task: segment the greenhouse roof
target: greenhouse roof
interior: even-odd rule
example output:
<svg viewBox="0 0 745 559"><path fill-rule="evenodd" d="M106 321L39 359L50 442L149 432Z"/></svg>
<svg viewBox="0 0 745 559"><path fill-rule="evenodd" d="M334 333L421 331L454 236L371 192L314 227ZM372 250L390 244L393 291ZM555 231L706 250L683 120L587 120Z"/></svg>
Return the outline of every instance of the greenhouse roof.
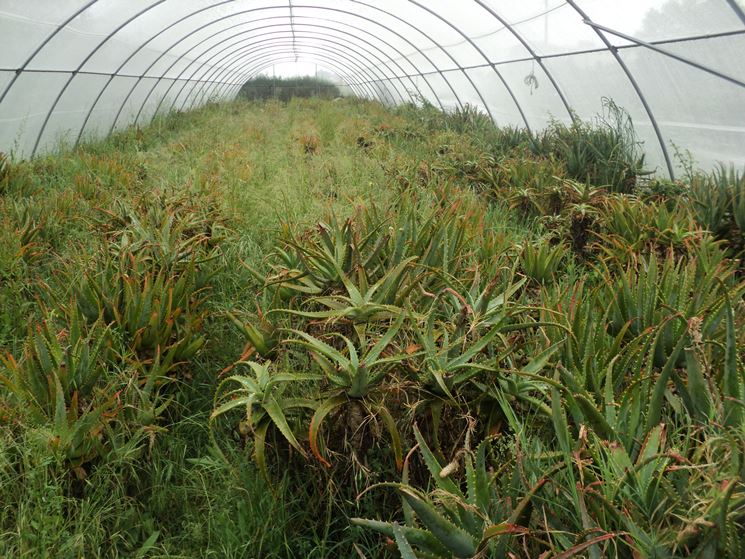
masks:
<svg viewBox="0 0 745 559"><path fill-rule="evenodd" d="M331 71L357 95L390 104L424 100L446 110L472 105L488 113L497 124L541 129L552 119L570 122L574 118L589 119L601 112L604 99L610 99L630 113L650 161L662 174L677 175L676 153L689 151L702 167L718 161L745 163L745 2L741 0L461 0L221 0L4 0L0 6L0 124L0 150L25 158L135 123L144 124L160 111L187 110L213 100L234 98L247 79L284 62L309 62Z"/></svg>

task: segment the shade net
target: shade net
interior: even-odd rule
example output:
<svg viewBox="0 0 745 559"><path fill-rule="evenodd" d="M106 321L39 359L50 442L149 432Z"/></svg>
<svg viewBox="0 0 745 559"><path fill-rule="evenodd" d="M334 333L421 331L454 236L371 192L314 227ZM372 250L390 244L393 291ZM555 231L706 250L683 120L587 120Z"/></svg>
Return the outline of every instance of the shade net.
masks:
<svg viewBox="0 0 745 559"><path fill-rule="evenodd" d="M209 102L235 98L245 81L276 66L296 63L313 64L331 74L355 95L391 105L427 101L446 111L472 105L489 114L496 124L542 129L553 120L591 119L609 98L629 113L646 150L649 165L660 173L674 176L680 172L676 154L689 151L701 168L723 161L745 166L745 5L744 0L572 0L465 0L457 3L450 0L92 0L3 0L0 6L0 150L23 159L110 133L131 124L145 125L157 115L193 109Z"/></svg>

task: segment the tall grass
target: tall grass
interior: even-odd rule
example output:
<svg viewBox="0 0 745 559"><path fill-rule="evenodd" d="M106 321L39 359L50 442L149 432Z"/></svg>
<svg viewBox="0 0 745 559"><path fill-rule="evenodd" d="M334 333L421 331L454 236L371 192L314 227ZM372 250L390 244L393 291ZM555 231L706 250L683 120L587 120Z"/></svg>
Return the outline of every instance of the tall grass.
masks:
<svg viewBox="0 0 745 559"><path fill-rule="evenodd" d="M430 107L406 106L391 112L374 103L293 98L284 103L240 101L158 119L150 128L126 130L102 142L29 162L4 162L0 178L0 408L0 555L11 557L580 557L741 557L745 516L743 474L743 302L740 173L724 169L677 184L646 180L639 146L626 115L609 103L607 114L592 123L556 124L540 135L497 127L473 108L446 115Z"/></svg>

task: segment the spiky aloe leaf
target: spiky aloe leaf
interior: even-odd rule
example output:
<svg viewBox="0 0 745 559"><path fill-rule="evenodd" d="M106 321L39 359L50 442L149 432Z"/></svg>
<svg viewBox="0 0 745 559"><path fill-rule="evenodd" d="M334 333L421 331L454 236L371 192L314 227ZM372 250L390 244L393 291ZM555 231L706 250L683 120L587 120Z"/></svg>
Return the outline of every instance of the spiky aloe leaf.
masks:
<svg viewBox="0 0 745 559"><path fill-rule="evenodd" d="M542 371L549 362L554 353L562 346L565 340L561 340L547 348L532 359L526 366L522 368L522 373L530 375L536 375Z"/></svg>
<svg viewBox="0 0 745 559"><path fill-rule="evenodd" d="M687 323L683 317L678 316L670 319L671 320L679 319L686 324L685 329L681 334L674 348L658 377L653 390L652 397L649 403L645 431L650 432L660 421L664 396L667 389L667 383L674 369L679 355L688 341L687 329L688 327ZM659 328L658 336L665 330L664 325Z"/></svg>
<svg viewBox="0 0 745 559"><path fill-rule="evenodd" d="M590 539L580 544L576 545L560 554L555 556L553 559L567 559L578 556L583 551L605 541L620 536L616 533L608 533Z"/></svg>
<svg viewBox="0 0 745 559"><path fill-rule="evenodd" d="M266 434L270 423L269 421L264 421L259 424L254 431L254 457L259 468L267 482L271 484L266 462L265 451Z"/></svg>
<svg viewBox="0 0 745 559"><path fill-rule="evenodd" d="M726 426L739 427L742 422L742 405L743 393L742 380L738 366L737 345L737 333L735 327L734 312L728 296L726 302L726 337L724 367L722 382L723 392L724 421Z"/></svg>
<svg viewBox="0 0 745 559"><path fill-rule="evenodd" d="M436 538L428 531L408 526L399 526L406 539L411 545L424 552L439 557L447 558L451 556L451 552ZM371 529L389 537L394 539L393 527L392 523L360 518L351 518L352 524L365 528Z"/></svg>
<svg viewBox="0 0 745 559"><path fill-rule="evenodd" d="M551 399L552 419L559 446L561 450L565 455L565 459L569 457L571 453L573 445L562 403L560 393L556 387L552 387L551 392Z"/></svg>
<svg viewBox="0 0 745 559"><path fill-rule="evenodd" d="M392 528L395 540L398 548L401 554L402 559L417 559L411 546L407 539L403 530L398 523L393 523Z"/></svg>
<svg viewBox="0 0 745 559"><path fill-rule="evenodd" d="M306 456L305 452L300 445L288 423L282 408L273 396L269 396L263 400L263 407L276 426L285 438L302 456Z"/></svg>
<svg viewBox="0 0 745 559"><path fill-rule="evenodd" d="M365 356L365 361L368 365L372 365L377 360L380 355L393 340L403 324L406 317L405 313L401 312L393 324L381 338Z"/></svg>
<svg viewBox="0 0 745 559"><path fill-rule="evenodd" d="M606 419L599 411L589 395L580 393L573 396L569 399L574 400L588 422L597 433L602 437L608 440L619 440L619 435L612 426L608 423Z"/></svg>
<svg viewBox="0 0 745 559"><path fill-rule="evenodd" d="M685 349L686 362L687 380L688 380L687 387L692 407L690 411L693 416L702 419L709 417L711 411L712 399L708 385L702 371L701 364L693 349Z"/></svg>
<svg viewBox="0 0 745 559"><path fill-rule="evenodd" d="M318 407L311 420L309 431L309 440L312 452L323 465L330 468L331 464L325 459L321 453L318 442L318 438L321 426L323 421L327 415L348 401L346 394L340 394L324 400Z"/></svg>
<svg viewBox="0 0 745 559"><path fill-rule="evenodd" d="M403 453L401 437L395 421L389 410L383 405L375 407L375 410L381 417L385 426L388 431L391 438L391 443L398 472L401 471L403 466Z"/></svg>
<svg viewBox="0 0 745 559"><path fill-rule="evenodd" d="M419 449L423 459L432 477L440 489L464 499L464 496L458 486L448 477L444 478L440 476L443 466L431 451L418 428L415 424L414 429L415 437L419 445Z"/></svg>
<svg viewBox="0 0 745 559"><path fill-rule="evenodd" d="M665 462L665 459L658 459L656 458L664 449L666 438L666 433L665 424L659 424L652 429L647 435L643 443L636 461L637 476L642 494L646 495L651 489L654 479L659 472L660 468L660 462Z"/></svg>
<svg viewBox="0 0 745 559"><path fill-rule="evenodd" d="M477 552L477 544L472 536L439 513L432 503L428 502L412 489L401 486L398 491L417 515L420 521L441 543L445 547L458 558L470 558Z"/></svg>

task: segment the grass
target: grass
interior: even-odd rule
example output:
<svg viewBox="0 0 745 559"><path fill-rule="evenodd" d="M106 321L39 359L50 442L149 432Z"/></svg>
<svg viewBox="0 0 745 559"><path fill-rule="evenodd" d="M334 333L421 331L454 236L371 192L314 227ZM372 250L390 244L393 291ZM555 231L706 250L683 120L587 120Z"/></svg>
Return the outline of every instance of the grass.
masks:
<svg viewBox="0 0 745 559"><path fill-rule="evenodd" d="M427 106L395 109L353 100L294 99L288 103L239 101L157 119L152 125L31 162L0 163L0 557L472 557L480 552L495 557L740 557L745 544L743 317L741 173L724 168L674 183L648 177L631 124L615 105L597 121L553 128L535 136L520 130L496 128L471 108L447 116Z"/></svg>

